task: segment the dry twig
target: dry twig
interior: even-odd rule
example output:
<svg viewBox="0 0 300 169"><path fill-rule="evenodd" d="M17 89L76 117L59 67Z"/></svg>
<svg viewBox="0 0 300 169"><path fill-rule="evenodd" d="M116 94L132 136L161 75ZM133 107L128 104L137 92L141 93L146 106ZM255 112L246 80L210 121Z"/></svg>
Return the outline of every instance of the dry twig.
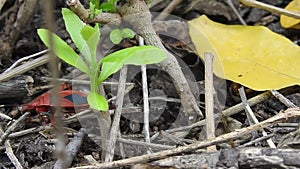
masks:
<svg viewBox="0 0 300 169"><path fill-rule="evenodd" d="M17 127L19 123L25 120L30 113L28 112L25 113L10 125L2 135L1 133L0 140L0 144L2 144L7 138L12 131Z"/></svg>
<svg viewBox="0 0 300 169"><path fill-rule="evenodd" d="M17 168L15 169L23 169L22 165L21 164L17 158L14 154L14 153L13 151L9 140L6 140L4 144L5 144L6 149L6 153L9 158L14 166Z"/></svg>
<svg viewBox="0 0 300 169"><path fill-rule="evenodd" d="M239 89L238 89L243 103L245 107L245 110L247 114L247 118L249 115L249 121L252 126L252 123L256 124L259 123L259 122L255 116L249 105L247 101L246 95L243 87ZM276 148L276 146L272 140L273 139L267 139L267 142L271 149L272 148ZM263 129L262 132L263 136L267 136L268 135Z"/></svg>
<svg viewBox="0 0 300 169"><path fill-rule="evenodd" d="M141 67L142 75L142 81L143 95L143 99L144 117L144 129L145 141L148 143L150 143L150 139L149 124L149 102L148 89L147 76L146 65L142 65ZM140 35L139 38L139 46L144 46L144 40ZM150 153L150 151L147 152Z"/></svg>
<svg viewBox="0 0 300 169"><path fill-rule="evenodd" d="M54 169L56 169L67 168L71 166L73 160L80 148L82 144L84 137L87 135L83 128L81 128L75 136L68 144L66 147L66 155L63 162L59 160L57 160L54 166Z"/></svg>
<svg viewBox="0 0 300 169"><path fill-rule="evenodd" d="M249 106L252 106L257 104L261 102L266 100L267 99L271 96L270 92L266 92L249 99L248 102ZM244 108L243 103L240 103L227 109L222 112L224 116L230 116L240 112L240 111L244 110ZM195 127L202 126L206 124L206 119L200 121L195 123L188 126L180 127L172 129L166 130L166 132L176 132L185 130L189 130Z"/></svg>
<svg viewBox="0 0 300 169"><path fill-rule="evenodd" d="M37 56L38 56L46 53L50 50L48 49L41 51L37 53L24 57L23 57L15 62L14 61L14 65L13 63L9 68L4 71L5 72L7 73L8 72L15 67L17 67L15 66L22 62L26 60L28 60Z"/></svg>
<svg viewBox="0 0 300 169"><path fill-rule="evenodd" d="M16 67L12 69L8 72L4 72L0 74L0 82L11 79L12 78L16 76L26 72L37 67L47 63L48 62L50 58L49 54L44 54L44 55L40 57Z"/></svg>
<svg viewBox="0 0 300 169"><path fill-rule="evenodd" d="M214 97L213 76L213 58L214 56L210 53L204 53L205 59L205 103L206 123L206 131L207 139L211 139L215 137L215 127L214 108ZM216 147L214 146L212 146L207 148L208 151L216 151Z"/></svg>
<svg viewBox="0 0 300 169"><path fill-rule="evenodd" d="M157 20L162 20L166 19L171 12L183 1L181 0L172 0L170 4L162 11L156 19Z"/></svg>
<svg viewBox="0 0 300 169"><path fill-rule="evenodd" d="M274 14L283 15L284 15L295 18L296 19L300 19L300 14L294 12L288 11L284 9L276 7L271 5L256 1L257 0L241 0L239 1L243 3L243 4L247 6L254 7L269 11L270 12Z"/></svg>
<svg viewBox="0 0 300 169"><path fill-rule="evenodd" d="M8 157L17 169L23 169L22 165L20 163L17 158L14 154L9 140L5 140L4 143L5 148L6 152L6 153ZM3 130L2 129L0 125L0 135L3 136L4 134Z"/></svg>
<svg viewBox="0 0 300 169"><path fill-rule="evenodd" d="M241 16L232 2L232 0L226 0L226 2L232 9L237 17L241 23L243 25L247 25L243 18Z"/></svg>
<svg viewBox="0 0 300 169"><path fill-rule="evenodd" d="M271 90L271 93L280 101L286 106L289 108L296 108L299 106L297 106L288 99L282 95L282 94L275 90Z"/></svg>
<svg viewBox="0 0 300 169"><path fill-rule="evenodd" d="M117 95L116 108L114 117L110 133L109 142L107 152L105 157L105 161L108 162L109 162L113 160L115 145L119 130L119 124L121 116L121 111L122 109L124 96L125 86L127 75L127 67L128 66L124 65L120 72L120 75L118 89Z"/></svg>
<svg viewBox="0 0 300 169"><path fill-rule="evenodd" d="M300 109L298 108L292 108L294 109L289 109L285 111L280 112L276 115L266 120L254 125L219 136L208 140L195 143L185 146L179 147L175 149L162 151L148 155L144 155L130 158L116 161L107 163L99 163L95 165L92 165L72 168L75 169L98 168L109 168L125 166L131 165L133 164L146 162L151 160L155 160L165 158L172 155L176 155L182 153L186 153L191 152L197 149L203 148L220 143L243 136L252 132L277 123L283 120L289 119L295 117L300 117Z"/></svg>

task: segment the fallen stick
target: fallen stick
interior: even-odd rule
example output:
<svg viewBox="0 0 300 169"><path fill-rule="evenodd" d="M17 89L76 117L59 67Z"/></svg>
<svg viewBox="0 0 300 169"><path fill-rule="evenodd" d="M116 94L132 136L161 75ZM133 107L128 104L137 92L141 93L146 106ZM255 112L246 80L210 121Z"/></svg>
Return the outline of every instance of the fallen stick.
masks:
<svg viewBox="0 0 300 169"><path fill-rule="evenodd" d="M48 62L50 58L48 54L44 54L44 55L40 57L26 63L22 65L16 67L12 69L8 72L1 73L0 76L0 82L11 79L12 78L16 76L24 73L30 70L47 63Z"/></svg>
<svg viewBox="0 0 300 169"><path fill-rule="evenodd" d="M179 147L175 149L162 151L148 155L144 155L130 158L116 161L107 163L96 163L95 165L91 165L78 167L73 168L73 169L102 168L113 168L117 167L126 166L138 163L141 163L154 160L161 159L165 158L172 155L176 155L182 153L188 153L194 151L198 149L203 148L230 140L236 138L241 137L252 132L277 123L283 120L286 120L295 117L300 117L300 108L291 108L293 109L288 109L285 111L280 112L276 115L268 119L261 122L248 127L225 134L208 140L195 143L185 146Z"/></svg>
<svg viewBox="0 0 300 169"><path fill-rule="evenodd" d="M251 7L253 7L261 9L266 10L274 14L283 15L284 15L295 18L296 19L300 19L300 14L293 12L277 7L271 5L256 1L257 0L240 0L240 2L241 2L245 5Z"/></svg>

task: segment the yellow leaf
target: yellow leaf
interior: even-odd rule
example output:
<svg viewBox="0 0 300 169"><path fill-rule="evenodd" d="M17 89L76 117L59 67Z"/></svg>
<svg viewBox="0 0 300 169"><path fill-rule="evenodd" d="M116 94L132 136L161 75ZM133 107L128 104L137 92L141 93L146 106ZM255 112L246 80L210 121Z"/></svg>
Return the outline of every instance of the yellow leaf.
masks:
<svg viewBox="0 0 300 169"><path fill-rule="evenodd" d="M280 18L280 22L282 27L287 28L289 28L300 29L300 20L298 19L297 19L283 15L281 15ZM290 2L285 8L285 9L293 12L300 13L300 0L294 0Z"/></svg>
<svg viewBox="0 0 300 169"><path fill-rule="evenodd" d="M189 21L189 33L199 55L203 60L204 52L211 52L215 55L214 64L214 73L218 76L241 84L255 90L261 90L280 89L289 86L296 85L300 85L300 47L294 44L286 38L269 30L268 28L261 26L250 26L232 25L230 26L217 23L210 20L204 15L203 15L193 20Z"/></svg>

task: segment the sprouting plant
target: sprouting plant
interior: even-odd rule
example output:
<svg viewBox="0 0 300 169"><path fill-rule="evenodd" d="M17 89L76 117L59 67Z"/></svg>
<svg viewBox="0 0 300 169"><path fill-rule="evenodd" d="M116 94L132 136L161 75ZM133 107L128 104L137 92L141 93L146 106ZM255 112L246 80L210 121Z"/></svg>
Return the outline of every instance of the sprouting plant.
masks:
<svg viewBox="0 0 300 169"><path fill-rule="evenodd" d="M116 8L115 5L118 0L109 0L106 2L101 3L100 8L101 8L103 12L116 12Z"/></svg>
<svg viewBox="0 0 300 169"><path fill-rule="evenodd" d="M119 0L108 0L107 2L103 2L100 4L99 0L89 0L89 4L90 18L93 18L101 12L116 12L116 2Z"/></svg>
<svg viewBox="0 0 300 169"><path fill-rule="evenodd" d="M106 100L102 95L98 94L98 88L101 83L111 75L115 73L123 67L121 66L130 64L135 65L151 64L161 62L166 58L166 54L159 48L152 46L136 46L120 50L108 55L99 61L97 61L96 52L98 44L100 40L100 33L98 23L93 27L89 25L85 25L79 18L79 17L70 10L66 8L62 8L62 13L66 28L71 37L71 38L75 45L81 53L83 57L79 56L68 44L55 34L46 29L38 29L38 34L45 45L49 48L61 59L67 63L77 68L81 71L88 75L91 83L90 86L91 90L88 95L87 99L91 108L98 110L104 111L108 110L108 104ZM122 31L118 30L125 35L120 37L131 37L132 32L124 28ZM53 37L53 45L50 45L49 34Z"/></svg>
<svg viewBox="0 0 300 169"><path fill-rule="evenodd" d="M123 40L121 39L127 38L132 39L135 35L135 34L132 30L128 28L125 28L121 30L119 29L113 29L110 34L110 40L113 42L111 43L118 44Z"/></svg>

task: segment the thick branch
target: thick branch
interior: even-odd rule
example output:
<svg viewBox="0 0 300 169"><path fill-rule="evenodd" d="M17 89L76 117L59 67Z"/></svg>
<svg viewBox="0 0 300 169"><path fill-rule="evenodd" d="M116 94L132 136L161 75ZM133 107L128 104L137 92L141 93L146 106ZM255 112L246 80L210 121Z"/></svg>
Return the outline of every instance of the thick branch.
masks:
<svg viewBox="0 0 300 169"><path fill-rule="evenodd" d="M202 113L197 105L196 101L191 91L187 81L174 55L167 51L154 29L151 22L151 15L147 6L144 1L136 0L128 0L127 3L117 9L126 22L130 24L136 32L144 38L147 45L151 45L156 46L164 50L167 54L167 59L158 64L164 71L168 72L172 79L178 93L179 93L185 115L187 116L189 120L194 120L196 117L196 115L203 117Z"/></svg>

